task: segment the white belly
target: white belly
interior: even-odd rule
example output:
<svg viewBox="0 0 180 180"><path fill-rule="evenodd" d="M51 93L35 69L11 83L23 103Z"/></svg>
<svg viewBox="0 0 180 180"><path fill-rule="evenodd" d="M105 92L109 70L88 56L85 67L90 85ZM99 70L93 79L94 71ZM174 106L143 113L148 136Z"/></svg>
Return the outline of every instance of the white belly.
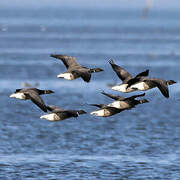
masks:
<svg viewBox="0 0 180 180"><path fill-rule="evenodd" d="M44 115L43 115L39 118L44 119L46 119L50 121L56 121L61 120L59 116L56 115L58 114L52 113Z"/></svg>
<svg viewBox="0 0 180 180"><path fill-rule="evenodd" d="M129 105L124 101L115 101L112 103L107 105L110 107L114 107L118 109L125 109L129 107Z"/></svg>
<svg viewBox="0 0 180 180"><path fill-rule="evenodd" d="M15 98L23 100L26 100L27 99L25 95L23 94L25 93L19 93L21 92L17 93L14 93L10 95L11 98Z"/></svg>
<svg viewBox="0 0 180 180"><path fill-rule="evenodd" d="M135 91L136 90L129 88L131 87L127 88L128 84L121 84L119 85L113 86L112 89L118 91L126 93Z"/></svg>
<svg viewBox="0 0 180 180"><path fill-rule="evenodd" d="M130 87L133 88L134 88L138 90L145 91L151 88L146 84L147 83L141 82L136 84L135 84Z"/></svg>
<svg viewBox="0 0 180 180"><path fill-rule="evenodd" d="M74 80L75 78L75 76L71 73L64 73L60 74L56 77L59 78L63 78L67 80Z"/></svg>
<svg viewBox="0 0 180 180"><path fill-rule="evenodd" d="M110 111L106 109L99 109L101 110L94 111L89 114L102 117L106 117L111 115Z"/></svg>

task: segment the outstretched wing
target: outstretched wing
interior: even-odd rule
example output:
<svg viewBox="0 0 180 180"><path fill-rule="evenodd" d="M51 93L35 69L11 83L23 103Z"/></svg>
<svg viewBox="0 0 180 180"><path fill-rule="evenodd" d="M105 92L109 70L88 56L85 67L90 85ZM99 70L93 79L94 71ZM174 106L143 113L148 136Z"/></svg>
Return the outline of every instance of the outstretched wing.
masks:
<svg viewBox="0 0 180 180"><path fill-rule="evenodd" d="M145 96L145 93L137 95L130 96L132 97L125 98L125 100L132 99L136 99L134 98Z"/></svg>
<svg viewBox="0 0 180 180"><path fill-rule="evenodd" d="M102 93L102 94L115 100L124 100L125 98L121 96L118 96L106 93L104 91L100 93Z"/></svg>
<svg viewBox="0 0 180 180"><path fill-rule="evenodd" d="M37 92L32 90L29 91L23 94L25 94L30 100L31 98L31 101L35 104L41 109L45 112L47 112L47 108L44 102Z"/></svg>
<svg viewBox="0 0 180 180"><path fill-rule="evenodd" d="M63 55L51 54L50 56L60 60L63 62L67 69L75 66L80 66L77 62L75 58L72 56Z"/></svg>
<svg viewBox="0 0 180 180"><path fill-rule="evenodd" d="M116 73L119 78L124 82L127 81L132 78L131 74L126 71L126 70L119 66L115 64L113 60L110 60L109 62L113 69Z"/></svg>
<svg viewBox="0 0 180 180"><path fill-rule="evenodd" d="M168 86L165 80L158 79L154 78L151 78L144 81L144 82L148 83L148 85L156 87L158 87L162 94L167 98L169 98L169 93Z"/></svg>
<svg viewBox="0 0 180 180"><path fill-rule="evenodd" d="M147 68L147 70L140 73L133 78L132 78L129 80L127 82L128 85L127 88L136 83L143 79L145 79L145 77L149 75L149 71Z"/></svg>
<svg viewBox="0 0 180 180"><path fill-rule="evenodd" d="M140 73L135 76L137 77L148 76L149 74L149 69L147 69L147 70Z"/></svg>
<svg viewBox="0 0 180 180"><path fill-rule="evenodd" d="M113 114L116 114L121 112L127 109L119 109L114 107L108 106L106 107L105 108L113 112Z"/></svg>
<svg viewBox="0 0 180 180"><path fill-rule="evenodd" d="M142 77L140 76L133 78L127 81L128 86L127 87L127 88L140 81Z"/></svg>

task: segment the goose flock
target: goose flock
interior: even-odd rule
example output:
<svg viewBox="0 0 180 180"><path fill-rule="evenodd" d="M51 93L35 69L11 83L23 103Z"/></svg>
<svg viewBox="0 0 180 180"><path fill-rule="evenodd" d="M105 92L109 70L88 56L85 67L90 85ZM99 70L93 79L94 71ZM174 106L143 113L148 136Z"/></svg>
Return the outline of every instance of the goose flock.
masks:
<svg viewBox="0 0 180 180"><path fill-rule="evenodd" d="M157 78L149 78L149 69L146 70L138 74L134 77L128 72L117 64L115 64L113 60L110 60L109 63L115 72L122 82L122 83L118 85L112 86L112 89L116 91L127 93L135 91L146 91L153 88L157 87L160 91L164 97L169 98L169 94L168 85L173 85L171 84L177 83L173 80L165 80ZM42 90L35 88L23 88L21 89L16 89L15 92L10 95L9 97L24 100L30 100L39 107L42 111L47 112L49 111L49 113L41 116L40 119L46 119L52 121L57 121L62 120L73 117L77 117L80 115L88 113L83 110L65 110L57 106L51 105L46 105L40 95L55 93L51 90ZM89 114L102 117L108 117L129 109L135 108L139 104L147 103L150 102L146 99L135 99L137 98L145 96L145 93L131 96L129 97L124 97L106 93L103 90L102 94L114 100L111 104L88 104L99 108ZM104 71L100 68L94 68L90 69L79 64L74 57L65 55L51 54L50 56L57 59L61 60L67 69L64 73L60 73L56 78L63 78L67 80L73 80L78 78L82 78L86 83L90 82L92 73Z"/></svg>

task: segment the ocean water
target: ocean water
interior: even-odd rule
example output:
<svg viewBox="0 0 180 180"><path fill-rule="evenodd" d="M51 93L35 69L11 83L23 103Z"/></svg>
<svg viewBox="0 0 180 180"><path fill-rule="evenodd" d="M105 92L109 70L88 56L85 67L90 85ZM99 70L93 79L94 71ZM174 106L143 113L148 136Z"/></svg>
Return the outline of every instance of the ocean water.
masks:
<svg viewBox="0 0 180 180"><path fill-rule="evenodd" d="M180 179L180 116L179 105L180 87L178 83L169 87L170 93L170 99L164 98L158 89L153 89L146 92L146 97L150 102L139 106L134 109L106 118L95 117L88 114L96 108L87 105L91 103L111 103L110 99L101 95L101 91L127 96L130 94L124 94L113 91L106 85L121 82L111 68L108 62L111 58L134 75L146 69L150 69L150 76L162 78L167 80L172 79L179 82L180 78L179 72L180 66L180 34L179 11L157 10L151 10L147 17L142 17L142 9L126 9L70 8L24 8L0 8L0 92L1 98L0 107L0 179L101 179L105 180L116 179L163 179ZM54 90L54 94L42 96L46 104L57 105L65 109L85 109L89 113L75 119L71 118L60 122L50 122L39 118L44 113L29 101L22 101L9 98L10 94L17 88L22 88L25 81L31 84L40 83L38 88ZM65 71L64 65L59 61L50 57L51 53L65 54L75 56L80 64L90 67L98 67L103 68L104 72L92 74L91 83L86 83L79 79L68 81L56 78L57 74ZM138 91L132 94L139 94Z"/></svg>

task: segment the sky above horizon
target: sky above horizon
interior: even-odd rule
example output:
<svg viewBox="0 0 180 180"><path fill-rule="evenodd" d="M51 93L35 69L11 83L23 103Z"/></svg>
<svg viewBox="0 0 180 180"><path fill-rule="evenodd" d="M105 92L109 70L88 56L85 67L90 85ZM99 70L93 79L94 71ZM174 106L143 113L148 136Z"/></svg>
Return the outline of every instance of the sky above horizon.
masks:
<svg viewBox="0 0 180 180"><path fill-rule="evenodd" d="M37 8L36 7L40 8L47 7L64 7L62 6L71 7L82 7L80 6L87 7L108 7L127 8L142 8L146 6L148 4L154 8L163 9L176 9L180 8L180 0L32 0L28 1L24 0L0 0L0 7L20 7L22 8L33 7Z"/></svg>

